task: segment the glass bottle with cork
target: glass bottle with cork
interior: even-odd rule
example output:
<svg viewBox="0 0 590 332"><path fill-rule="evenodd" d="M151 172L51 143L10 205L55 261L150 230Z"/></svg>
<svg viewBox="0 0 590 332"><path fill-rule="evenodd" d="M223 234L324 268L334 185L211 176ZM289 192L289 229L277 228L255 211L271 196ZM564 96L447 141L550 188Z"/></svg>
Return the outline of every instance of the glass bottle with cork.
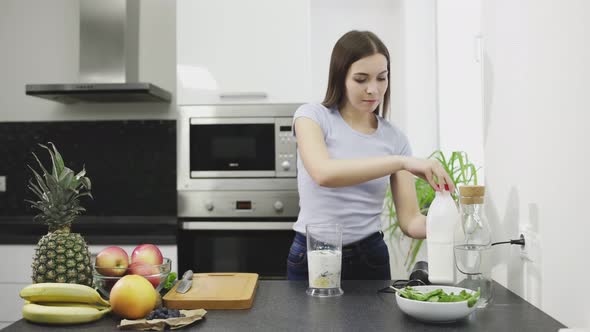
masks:
<svg viewBox="0 0 590 332"><path fill-rule="evenodd" d="M454 239L454 249L456 266L459 272L457 275L457 285L466 288L474 290L480 290L480 299L477 305L480 308L485 307L492 300L492 289L491 268L492 264L491 253L491 231L485 214L484 205L484 201L485 187L476 185L459 186L459 196L461 221L456 229Z"/></svg>

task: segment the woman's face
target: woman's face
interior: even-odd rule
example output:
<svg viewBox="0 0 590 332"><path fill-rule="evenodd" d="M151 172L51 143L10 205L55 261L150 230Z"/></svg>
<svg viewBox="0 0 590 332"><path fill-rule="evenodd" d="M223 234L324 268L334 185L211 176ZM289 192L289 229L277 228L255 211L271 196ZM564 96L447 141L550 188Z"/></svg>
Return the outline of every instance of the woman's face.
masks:
<svg viewBox="0 0 590 332"><path fill-rule="evenodd" d="M368 113L374 112L382 101L388 86L387 73L387 60L384 55L377 53L358 60L351 65L346 76L345 86L346 88L346 101L348 106L358 111Z"/></svg>

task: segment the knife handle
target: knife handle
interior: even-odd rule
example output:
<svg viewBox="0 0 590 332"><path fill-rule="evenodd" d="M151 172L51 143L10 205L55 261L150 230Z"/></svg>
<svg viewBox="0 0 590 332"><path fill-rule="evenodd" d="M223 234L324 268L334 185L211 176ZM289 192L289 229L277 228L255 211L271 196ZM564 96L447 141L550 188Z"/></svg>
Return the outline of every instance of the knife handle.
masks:
<svg viewBox="0 0 590 332"><path fill-rule="evenodd" d="M193 272L192 270L188 270L183 274L182 279L183 280L191 280L193 277Z"/></svg>

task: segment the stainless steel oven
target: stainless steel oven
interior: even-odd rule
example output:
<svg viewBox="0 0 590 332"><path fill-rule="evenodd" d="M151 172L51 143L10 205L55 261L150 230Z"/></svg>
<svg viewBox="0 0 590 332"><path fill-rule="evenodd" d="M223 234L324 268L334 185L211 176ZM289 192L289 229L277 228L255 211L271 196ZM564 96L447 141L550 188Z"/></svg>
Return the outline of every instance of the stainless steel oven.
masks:
<svg viewBox="0 0 590 332"><path fill-rule="evenodd" d="M296 144L292 134L292 116L299 105L288 104L274 105L248 105L183 106L179 107L178 132L178 217L180 228L178 246L180 272L187 269L202 272L256 272L263 278L286 278L286 258L294 234L292 227L299 211L296 178Z"/></svg>

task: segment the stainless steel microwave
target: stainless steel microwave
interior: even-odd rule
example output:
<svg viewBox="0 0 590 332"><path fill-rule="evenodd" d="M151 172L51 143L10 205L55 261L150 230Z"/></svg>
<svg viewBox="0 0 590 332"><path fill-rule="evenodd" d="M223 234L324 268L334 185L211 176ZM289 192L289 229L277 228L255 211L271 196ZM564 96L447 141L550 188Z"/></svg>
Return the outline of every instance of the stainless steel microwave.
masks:
<svg viewBox="0 0 590 332"><path fill-rule="evenodd" d="M296 143L292 133L292 117L299 104L271 104L249 105L211 105L183 106L179 107L178 132L178 178L179 190L193 189L200 190L205 188L192 188L191 181L201 179L261 179L295 179L297 172L297 162Z"/></svg>

